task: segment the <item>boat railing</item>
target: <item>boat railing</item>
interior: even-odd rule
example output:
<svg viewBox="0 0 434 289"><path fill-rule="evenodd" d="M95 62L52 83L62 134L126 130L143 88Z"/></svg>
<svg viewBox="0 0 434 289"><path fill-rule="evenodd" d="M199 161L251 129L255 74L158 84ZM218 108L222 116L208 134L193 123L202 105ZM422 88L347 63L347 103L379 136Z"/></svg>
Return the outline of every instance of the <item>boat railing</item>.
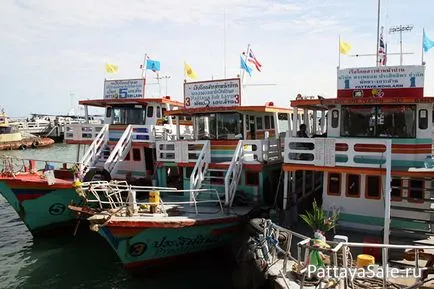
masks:
<svg viewBox="0 0 434 289"><path fill-rule="evenodd" d="M357 268L355 261L351 253L351 248L361 248L368 249L377 248L382 250L382 259L379 265L373 265L370 272L375 274L375 270L383 270L377 274L382 277L383 288L387 288L388 278L390 278L390 266L388 258L388 251L393 249L402 252L414 260L414 271L403 269L394 268L397 275L402 274L405 279L412 276L404 276L412 272L416 273L414 277L416 287L411 286L407 288L419 288L424 279L420 279L420 273L428 268L420 267L421 254L434 251L434 246L426 245L408 245L350 242L342 241L338 242L334 241L326 241L330 248L322 248L311 238L275 224L270 220L260 219L261 223L252 219L251 223L256 230L257 236L255 242L258 246L256 247L257 253L270 267L275 264L279 264L279 269L280 275L284 278L288 289L292 288L287 280L288 264L291 260L294 266L290 270L297 274L290 275L299 277L299 282L300 288L309 287L306 279L315 273L314 269L310 264L310 256L313 251L321 252L331 258L326 265L332 269L326 272L338 272L338 274L331 276L323 276L319 278L327 278L328 282L332 278L338 277L337 282L343 282L346 288L354 288L354 278L349 273ZM300 240L296 244L296 256L292 255L291 249L294 237ZM283 262L277 263L277 258L283 258ZM339 272L344 272L348 274L339 274ZM372 279L372 276L368 277L368 279ZM313 269L314 272L309 272Z"/></svg>
<svg viewBox="0 0 434 289"><path fill-rule="evenodd" d="M109 212L121 212L122 209L129 209L136 213L139 208L158 205L162 213L167 214L168 208L185 205L194 206L194 213L199 214L199 206L203 204L216 204L222 212L223 206L217 190L213 189L177 190L178 188L149 186L138 186L130 185L124 181L92 181L82 183L78 189L83 197L85 197L86 201L90 205L94 203L100 209ZM146 201L137 200L137 194L149 194L155 191L174 194L182 196L186 193L190 194L190 201L164 201L161 195L157 201L151 201L150 198ZM203 197L200 195L208 195Z"/></svg>
<svg viewBox="0 0 434 289"><path fill-rule="evenodd" d="M104 164L104 168L111 174L112 172L116 170L116 168L124 159L130 150L132 142L133 127L130 124L125 130L121 137L111 152Z"/></svg>
<svg viewBox="0 0 434 289"><path fill-rule="evenodd" d="M210 146L209 142L206 142L202 147L202 149L198 157L194 168L190 176L190 189L198 189L202 187L202 182L204 179L207 169L208 169L208 165L211 159L210 152Z"/></svg>
<svg viewBox="0 0 434 289"><path fill-rule="evenodd" d="M251 163L278 162L282 161L282 157L279 139L275 139L269 138L271 139L255 140L243 140L244 147L243 150L243 159L245 163Z"/></svg>
<svg viewBox="0 0 434 289"><path fill-rule="evenodd" d="M294 164L304 164L318 166L327 166L370 167L374 168L385 167L387 151L391 151L390 140L384 139L357 139L335 138L310 138L288 137L285 138L284 157L284 162Z"/></svg>
<svg viewBox="0 0 434 289"><path fill-rule="evenodd" d="M224 184L225 182L225 206L232 206L239 180L241 176L243 163L243 155L244 151L243 149L244 145L244 141L240 140L238 143L231 161L231 163L225 175Z"/></svg>
<svg viewBox="0 0 434 289"><path fill-rule="evenodd" d="M80 161L80 170L83 176L89 170L93 166L94 166L99 159L108 140L107 133L108 135L108 124L105 124L96 136L94 140L87 150L83 156Z"/></svg>
<svg viewBox="0 0 434 289"><path fill-rule="evenodd" d="M172 141L157 141L156 146L157 157L157 161L168 162L187 163L192 162L196 162L203 148L206 144L210 142L209 140L194 141L194 140L181 140L176 142Z"/></svg>
<svg viewBox="0 0 434 289"><path fill-rule="evenodd" d="M65 129L64 138L66 142L71 141L90 141L94 140L103 129L108 129L108 124L82 123L79 124L65 124Z"/></svg>

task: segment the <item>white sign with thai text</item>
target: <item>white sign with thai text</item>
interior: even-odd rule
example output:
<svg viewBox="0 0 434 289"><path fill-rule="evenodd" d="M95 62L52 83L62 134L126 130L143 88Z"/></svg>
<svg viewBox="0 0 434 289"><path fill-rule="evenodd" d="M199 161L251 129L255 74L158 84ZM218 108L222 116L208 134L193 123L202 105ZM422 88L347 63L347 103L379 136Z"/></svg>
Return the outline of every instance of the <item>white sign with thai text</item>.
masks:
<svg viewBox="0 0 434 289"><path fill-rule="evenodd" d="M222 107L239 106L241 103L241 91L240 78L230 79L207 81L184 83L184 99L186 108L195 108L218 107Z"/></svg>
<svg viewBox="0 0 434 289"><path fill-rule="evenodd" d="M124 80L105 80L104 85L104 99L116 99L137 98L142 98L144 95L144 79L126 79Z"/></svg>
<svg viewBox="0 0 434 289"><path fill-rule="evenodd" d="M356 68L342 69L338 71L338 85L337 83L338 90L347 89L371 89L378 88L376 89L391 88L422 88L424 85L424 80L425 66L421 65L413 65L411 66L390 66L378 67Z"/></svg>

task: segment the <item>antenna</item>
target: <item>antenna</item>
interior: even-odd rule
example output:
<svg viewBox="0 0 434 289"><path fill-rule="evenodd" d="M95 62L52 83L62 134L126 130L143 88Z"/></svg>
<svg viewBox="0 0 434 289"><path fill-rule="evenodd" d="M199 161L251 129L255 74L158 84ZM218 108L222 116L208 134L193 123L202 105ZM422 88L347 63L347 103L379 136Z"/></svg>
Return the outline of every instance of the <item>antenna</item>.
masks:
<svg viewBox="0 0 434 289"><path fill-rule="evenodd" d="M394 26L389 29L389 33L391 34L400 32L399 33L400 37L400 64L401 66L403 61L402 44L402 32L408 32L412 30L413 29L413 25L409 24L411 25L404 25Z"/></svg>
<svg viewBox="0 0 434 289"><path fill-rule="evenodd" d="M165 96L168 96L167 92L168 90L168 79L172 78L170 77L172 76L164 75L166 76L161 76L157 75L156 79L158 80L158 84L160 88L160 84L159 80L161 79L165 79ZM160 97L161 95L161 88L160 90Z"/></svg>

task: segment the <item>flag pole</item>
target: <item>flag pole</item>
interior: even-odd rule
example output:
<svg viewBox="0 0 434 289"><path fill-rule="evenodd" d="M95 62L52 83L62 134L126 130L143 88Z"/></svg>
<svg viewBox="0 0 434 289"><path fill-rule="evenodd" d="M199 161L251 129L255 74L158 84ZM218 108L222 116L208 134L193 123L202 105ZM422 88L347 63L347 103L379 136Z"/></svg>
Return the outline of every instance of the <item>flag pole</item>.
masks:
<svg viewBox="0 0 434 289"><path fill-rule="evenodd" d="M379 65L379 42L380 34L379 36L380 30L380 0L378 0L377 23L377 38L376 55L376 67L380 66Z"/></svg>
<svg viewBox="0 0 434 289"><path fill-rule="evenodd" d="M242 96L241 99L242 102L244 98L245 100L245 88L244 81L245 69L242 69L241 67L241 76L242 74L241 81L241 88L240 88ZM250 42L247 47L246 53L245 54L245 58L244 60L247 66L247 60L250 48ZM242 106L242 103L241 104Z"/></svg>
<svg viewBox="0 0 434 289"><path fill-rule="evenodd" d="M147 53L145 53L144 60L144 71L142 68L142 77L144 80L143 97L145 97L146 91L146 86L147 78L146 80L147 74L147 68L146 70L147 64Z"/></svg>
<svg viewBox="0 0 434 289"><path fill-rule="evenodd" d="M186 82L186 76L187 78L186 71L186 63L184 59L184 69L183 67L184 73L184 82Z"/></svg>
<svg viewBox="0 0 434 289"><path fill-rule="evenodd" d="M421 57L421 64L424 65L424 45L425 31L423 27L422 43L421 48L422 46Z"/></svg>
<svg viewBox="0 0 434 289"><path fill-rule="evenodd" d="M339 40L338 43L338 68L340 68L341 60L340 44L341 42L340 33L338 39Z"/></svg>
<svg viewBox="0 0 434 289"><path fill-rule="evenodd" d="M244 80L245 70L241 68L240 67L241 73L241 83L243 87L244 85ZM248 52L249 53L250 48L250 44L248 44L247 49L245 54L245 58L244 60L247 65Z"/></svg>

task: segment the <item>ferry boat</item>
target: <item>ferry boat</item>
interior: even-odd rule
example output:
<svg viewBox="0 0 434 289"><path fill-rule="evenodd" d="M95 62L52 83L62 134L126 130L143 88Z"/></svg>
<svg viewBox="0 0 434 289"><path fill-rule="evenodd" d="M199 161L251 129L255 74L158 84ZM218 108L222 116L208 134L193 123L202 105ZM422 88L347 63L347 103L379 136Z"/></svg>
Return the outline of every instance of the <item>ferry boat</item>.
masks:
<svg viewBox="0 0 434 289"><path fill-rule="evenodd" d="M76 191L79 181L88 181L98 179L126 179L134 183L152 182L155 164L155 140L160 139L180 138L180 134L190 127L189 121L179 121L179 130L176 130L171 119L163 120L164 111L183 107L183 103L173 100L168 96L156 98L144 98L144 91L145 79L141 79L105 80L104 85L104 95L102 99L80 101L88 116L88 106L95 106L102 107L106 109L104 124L87 123L71 124L66 124L65 140L66 144L77 144L77 162L69 163L60 163L54 160L30 160L23 165L23 160L14 160L6 157L5 164L0 176L0 192L15 210L33 235L57 233L65 233L65 228L70 235L78 221L77 215L66 208L71 202L77 204L82 200ZM21 170L17 170L13 163L20 165ZM79 156L84 146L85 154ZM42 162L42 168L38 168L37 164Z"/></svg>
<svg viewBox="0 0 434 289"><path fill-rule="evenodd" d="M297 138L295 129L286 137L285 141L283 170L285 175L283 209L295 210L294 202L315 197L322 202L323 208L329 212L340 212L339 226L360 230L384 233L383 240L386 244L390 234L413 236L434 233L432 225L434 219L431 196L433 173L431 162L433 135L433 107L434 97L423 96L425 65L407 65L403 66L371 67L339 69L337 99L305 99L302 95L290 103L293 108L311 112L315 115L321 112L327 114L327 137L313 138Z"/></svg>
<svg viewBox="0 0 434 289"><path fill-rule="evenodd" d="M70 209L80 214L89 216L90 227L106 239L127 269L138 269L159 264L179 257L227 245L240 232L240 228L254 213L256 208L267 205L272 208L275 199L283 160L280 139L290 127L290 119L291 109L277 107L271 102L261 105L253 106L241 105L241 84L240 78L184 83L184 108L166 111L165 115L176 118L187 117L191 118L193 126L192 133L189 138L156 141L156 161L153 165L157 172L157 184L160 188L145 186L131 186L114 181L94 181L83 183L82 190L88 205L71 205ZM180 123L176 121L176 131L180 131ZM146 196L141 201L137 195Z"/></svg>

